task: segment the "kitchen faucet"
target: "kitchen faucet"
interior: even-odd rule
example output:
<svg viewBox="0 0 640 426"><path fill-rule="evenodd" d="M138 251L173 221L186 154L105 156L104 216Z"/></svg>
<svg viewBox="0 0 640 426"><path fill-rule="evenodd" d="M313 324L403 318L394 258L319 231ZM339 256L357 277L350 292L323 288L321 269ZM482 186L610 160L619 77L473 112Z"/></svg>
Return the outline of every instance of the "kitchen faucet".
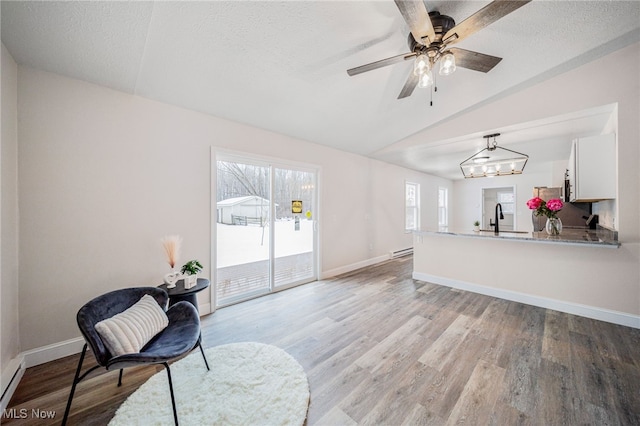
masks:
<svg viewBox="0 0 640 426"><path fill-rule="evenodd" d="M499 235L499 219L504 219L504 216L502 211L502 207L500 203L497 203L495 209L495 235ZM498 209L499 211L499 216L498 213Z"/></svg>

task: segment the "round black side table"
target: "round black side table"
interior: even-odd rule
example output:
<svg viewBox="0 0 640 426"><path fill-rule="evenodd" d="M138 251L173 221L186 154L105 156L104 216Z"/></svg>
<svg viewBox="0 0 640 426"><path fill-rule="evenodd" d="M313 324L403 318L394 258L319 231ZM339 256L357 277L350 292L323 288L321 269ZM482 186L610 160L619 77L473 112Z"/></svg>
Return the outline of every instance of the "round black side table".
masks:
<svg viewBox="0 0 640 426"><path fill-rule="evenodd" d="M181 279L177 281L175 287L171 288L167 288L167 284L163 284L158 287L167 291L169 297L169 307L180 301L187 301L193 304L198 310L197 293L209 287L210 281L205 278L198 278L196 285L186 290L184 286L185 281Z"/></svg>

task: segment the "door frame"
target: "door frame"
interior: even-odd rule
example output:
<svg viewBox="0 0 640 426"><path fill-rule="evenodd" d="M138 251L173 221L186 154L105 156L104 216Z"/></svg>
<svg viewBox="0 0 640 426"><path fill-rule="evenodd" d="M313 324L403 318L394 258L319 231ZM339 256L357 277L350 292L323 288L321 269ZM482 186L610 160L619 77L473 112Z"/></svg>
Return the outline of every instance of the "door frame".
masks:
<svg viewBox="0 0 640 426"><path fill-rule="evenodd" d="M217 148L212 146L211 150L210 171L210 215L211 233L210 248L211 284L209 288L211 308L209 312L213 313L216 309L295 287L305 283L294 283L277 287L273 285L273 280L275 232L274 226L269 226L270 262L270 288L268 292L252 296L245 299L218 306L217 295L217 227L217 160L229 161L268 167L272 168L286 168L315 173L315 209L313 223L314 238L313 249L314 275L310 282L319 280L321 275L320 269L321 261L321 239L320 234L321 202L320 198L322 169L319 165L240 151ZM270 202L270 222L275 220L275 204ZM271 172L270 185L272 191L275 177Z"/></svg>

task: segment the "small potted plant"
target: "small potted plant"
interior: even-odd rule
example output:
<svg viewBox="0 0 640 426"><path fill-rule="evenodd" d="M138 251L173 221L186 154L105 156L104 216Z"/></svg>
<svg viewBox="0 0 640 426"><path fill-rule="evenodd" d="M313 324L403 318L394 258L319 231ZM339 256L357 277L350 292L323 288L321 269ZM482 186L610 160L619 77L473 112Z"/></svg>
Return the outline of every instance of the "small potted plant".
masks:
<svg viewBox="0 0 640 426"><path fill-rule="evenodd" d="M197 274L201 271L203 267L201 263L197 260L190 260L181 267L181 272L183 276L185 289L191 288L197 284Z"/></svg>
<svg viewBox="0 0 640 426"><path fill-rule="evenodd" d="M473 224L474 226L474 231L476 232L480 231L480 222L476 220L476 222L475 220Z"/></svg>

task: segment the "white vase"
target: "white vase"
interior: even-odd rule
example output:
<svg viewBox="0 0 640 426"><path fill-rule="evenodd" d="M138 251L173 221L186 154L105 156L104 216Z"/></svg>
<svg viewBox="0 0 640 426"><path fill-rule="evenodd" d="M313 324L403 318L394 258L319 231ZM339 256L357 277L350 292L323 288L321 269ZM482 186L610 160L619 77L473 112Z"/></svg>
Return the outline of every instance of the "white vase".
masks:
<svg viewBox="0 0 640 426"><path fill-rule="evenodd" d="M174 288L176 285L177 280L180 278L180 273L174 270L172 270L172 271L164 276L164 281L167 285L167 288Z"/></svg>
<svg viewBox="0 0 640 426"><path fill-rule="evenodd" d="M193 287L197 285L197 274L192 274L194 275L184 275L184 285L185 289L188 289Z"/></svg>

